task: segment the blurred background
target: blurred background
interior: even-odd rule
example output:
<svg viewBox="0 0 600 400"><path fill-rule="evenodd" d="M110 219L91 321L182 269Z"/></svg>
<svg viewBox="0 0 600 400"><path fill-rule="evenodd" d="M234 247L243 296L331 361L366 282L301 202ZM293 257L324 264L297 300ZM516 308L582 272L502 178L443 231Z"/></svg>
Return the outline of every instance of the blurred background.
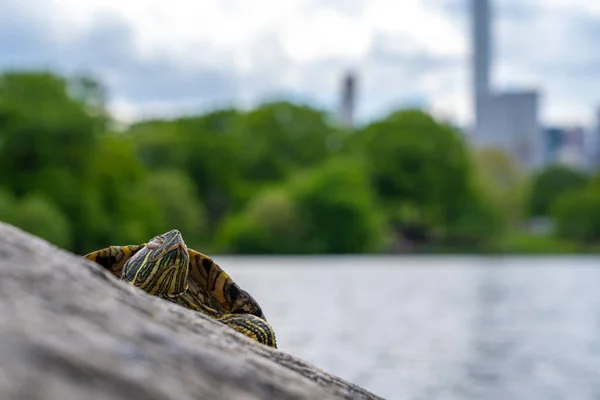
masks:
<svg viewBox="0 0 600 400"><path fill-rule="evenodd" d="M239 284L256 296L276 330L281 348L390 399L441 398L590 399L600 397L600 295L597 290L600 241L600 3L580 0L402 0L289 0L285 2L229 0L123 2L118 0L0 1L0 219L80 255L109 245L142 243L158 234L177 227L191 247L214 256Z"/></svg>

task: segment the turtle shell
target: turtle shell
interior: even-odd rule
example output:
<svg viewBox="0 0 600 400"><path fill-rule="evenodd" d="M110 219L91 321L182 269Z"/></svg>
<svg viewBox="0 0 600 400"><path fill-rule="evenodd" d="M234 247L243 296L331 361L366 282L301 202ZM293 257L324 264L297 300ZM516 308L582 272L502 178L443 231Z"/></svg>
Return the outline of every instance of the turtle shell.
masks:
<svg viewBox="0 0 600 400"><path fill-rule="evenodd" d="M226 272L221 269L209 256L188 248L189 262L188 289L195 298L219 313L228 314L248 313L266 320L263 312L257 301L247 292L239 287ZM125 264L132 256L145 247L146 243L139 245L113 246L86 254L84 257L101 265L116 277L120 278Z"/></svg>
<svg viewBox="0 0 600 400"><path fill-rule="evenodd" d="M189 257L189 273L188 280L189 290L196 295L206 297L210 303L214 300L216 304L209 304L214 308L222 312L231 314L244 313L251 314L266 320L263 312L257 301L247 292L239 287L226 272L221 269L211 258L195 250L188 249Z"/></svg>

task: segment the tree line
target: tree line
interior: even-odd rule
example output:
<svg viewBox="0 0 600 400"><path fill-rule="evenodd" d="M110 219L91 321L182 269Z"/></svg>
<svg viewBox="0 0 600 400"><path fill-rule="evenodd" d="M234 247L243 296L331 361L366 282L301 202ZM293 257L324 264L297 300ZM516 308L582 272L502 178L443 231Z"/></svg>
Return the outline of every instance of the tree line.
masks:
<svg viewBox="0 0 600 400"><path fill-rule="evenodd" d="M201 251L252 254L370 253L401 251L434 252L475 252L569 250L593 249L600 236L600 179L557 165L528 176L502 152L493 149L473 151L458 130L420 110L402 109L352 131L339 128L329 113L306 105L280 101L266 103L247 111L230 108L180 118L143 120L122 129L106 109L107 93L101 83L88 77L67 77L48 72L12 71L0 74L0 218L78 254L113 244L142 243L157 234L177 227L189 244ZM553 233L538 239L523 228L531 216L546 216L556 223Z"/></svg>

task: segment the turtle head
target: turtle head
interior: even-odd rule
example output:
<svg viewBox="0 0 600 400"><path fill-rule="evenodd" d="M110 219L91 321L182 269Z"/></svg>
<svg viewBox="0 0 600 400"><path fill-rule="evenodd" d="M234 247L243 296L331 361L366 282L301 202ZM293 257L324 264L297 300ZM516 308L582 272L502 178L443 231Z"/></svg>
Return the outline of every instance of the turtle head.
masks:
<svg viewBox="0 0 600 400"><path fill-rule="evenodd" d="M266 321L266 318L261 308L256 300L247 292L236 286L238 285L233 284L230 290L230 294L233 300L233 303L231 309L231 313L238 314L251 314L263 319Z"/></svg>
<svg viewBox="0 0 600 400"><path fill-rule="evenodd" d="M171 231L155 237L125 263L121 277L125 281L140 288L150 294L160 296L174 296L184 292L187 288L189 256L187 247L180 232L176 230Z"/></svg>

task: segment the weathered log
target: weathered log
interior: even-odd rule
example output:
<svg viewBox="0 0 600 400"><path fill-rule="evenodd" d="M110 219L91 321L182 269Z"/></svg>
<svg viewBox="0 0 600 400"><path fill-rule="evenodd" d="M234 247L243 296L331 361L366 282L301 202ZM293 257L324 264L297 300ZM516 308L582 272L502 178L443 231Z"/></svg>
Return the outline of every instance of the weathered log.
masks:
<svg viewBox="0 0 600 400"><path fill-rule="evenodd" d="M375 399L379 398L364 389L318 369L286 353L259 344L207 317L154 297L119 281L96 264L59 249L40 239L9 225L0 223L0 399L18 399L238 399Z"/></svg>

